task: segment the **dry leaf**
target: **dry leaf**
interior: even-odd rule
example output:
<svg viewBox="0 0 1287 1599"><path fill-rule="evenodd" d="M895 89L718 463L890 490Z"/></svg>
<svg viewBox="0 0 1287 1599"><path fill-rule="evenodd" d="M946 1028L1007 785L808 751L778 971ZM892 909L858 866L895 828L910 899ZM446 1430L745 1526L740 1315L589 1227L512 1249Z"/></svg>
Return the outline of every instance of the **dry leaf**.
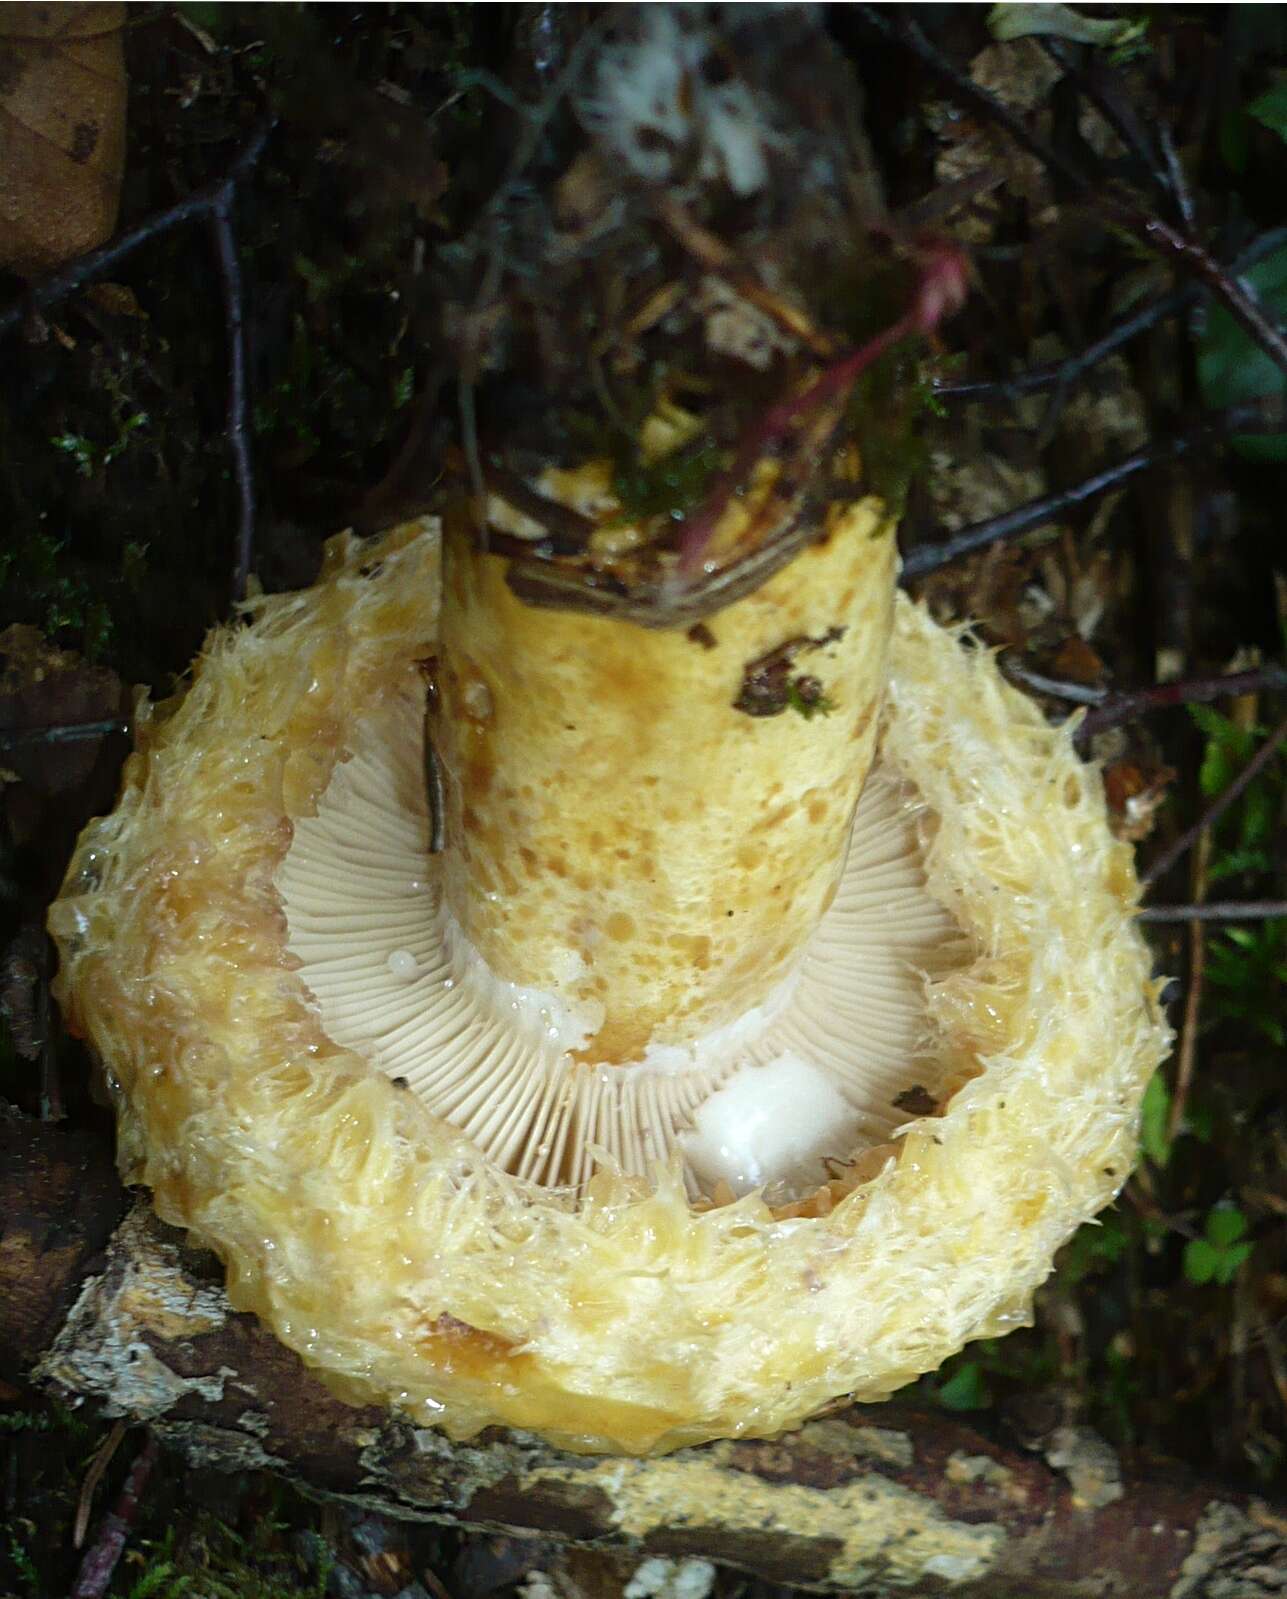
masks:
<svg viewBox="0 0 1287 1599"><path fill-rule="evenodd" d="M36 628L16 623L0 633L0 730L17 731L53 725L115 719L127 714L131 696L113 672L48 643ZM106 760L109 795L114 782L115 761L108 750L107 735L69 742L47 742L6 750L0 758L0 816L14 842L22 846L47 833L64 815L77 825L94 800L106 798L100 765Z"/></svg>
<svg viewBox="0 0 1287 1599"><path fill-rule="evenodd" d="M104 241L115 227L124 159L127 86L122 41L126 12L122 3L26 4L0 3L0 263L28 276L45 272Z"/></svg>
<svg viewBox="0 0 1287 1599"><path fill-rule="evenodd" d="M1169 787L1177 775L1175 769L1153 761L1122 758L1106 766L1103 773L1105 796L1108 803L1110 827L1117 837L1136 843L1149 836L1155 824L1157 811L1168 796Z"/></svg>

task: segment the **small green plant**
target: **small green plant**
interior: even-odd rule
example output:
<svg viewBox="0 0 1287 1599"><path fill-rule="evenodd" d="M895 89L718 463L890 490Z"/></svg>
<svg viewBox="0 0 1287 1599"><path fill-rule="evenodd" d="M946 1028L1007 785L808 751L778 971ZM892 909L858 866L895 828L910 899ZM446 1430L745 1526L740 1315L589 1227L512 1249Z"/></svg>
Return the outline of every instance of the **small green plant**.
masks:
<svg viewBox="0 0 1287 1599"><path fill-rule="evenodd" d="M978 1361L967 1361L958 1367L954 1374L936 1388L935 1395L938 1404L945 1409L958 1412L965 1412L989 1408L992 1402L992 1395L987 1385L982 1366Z"/></svg>
<svg viewBox="0 0 1287 1599"><path fill-rule="evenodd" d="M52 1430L57 1423L54 1417L46 1412L35 1412L19 1411L10 1413L0 1413L0 1433L47 1432Z"/></svg>
<svg viewBox="0 0 1287 1599"><path fill-rule="evenodd" d="M14 1569L33 1599L38 1599L42 1589L39 1573L25 1542L12 1524L7 1527L9 1553Z"/></svg>
<svg viewBox="0 0 1287 1599"><path fill-rule="evenodd" d="M0 585L21 579L27 593L39 608L33 618L49 638L61 632L80 632L77 645L91 662L102 658L112 638L113 624L109 605L94 596L89 581L66 570L72 563L63 538L43 529L27 535L14 536L9 547L0 552Z"/></svg>
<svg viewBox="0 0 1287 1599"><path fill-rule="evenodd" d="M1203 1236L1189 1241L1184 1252L1183 1264L1185 1277L1191 1283L1199 1286L1214 1282L1221 1285L1229 1285L1252 1252L1255 1245L1244 1237L1248 1223L1244 1214L1233 1206L1218 1206L1210 1210L1206 1218Z"/></svg>
<svg viewBox="0 0 1287 1599"><path fill-rule="evenodd" d="M1279 1049L1287 1044L1287 1029L1278 1000L1287 981L1287 920L1270 918L1262 923L1225 927L1207 938L1206 979L1210 995L1207 1011L1211 1017L1248 1023ZM1274 845L1282 807L1287 801L1287 756L1280 755L1249 787L1215 831L1206 873L1210 885L1230 878L1249 879L1274 872ZM1256 752L1266 732L1259 726L1243 727L1208 706L1189 706L1191 717L1206 736L1199 783L1205 796L1213 797L1223 792Z"/></svg>
<svg viewBox="0 0 1287 1599"><path fill-rule="evenodd" d="M171 1559L156 1559L145 1564L144 1568L129 1590L127 1599L177 1599L191 1589L191 1578L179 1572Z"/></svg>
<svg viewBox="0 0 1287 1599"><path fill-rule="evenodd" d="M1060 1277L1069 1286L1076 1285L1117 1263L1126 1251L1127 1237L1121 1218L1115 1210L1109 1210L1094 1221L1084 1224L1066 1246L1059 1263Z"/></svg>
<svg viewBox="0 0 1287 1599"><path fill-rule="evenodd" d="M817 715L828 716L836 709L835 702L828 697L817 679L806 674L801 674L787 681L787 706L809 722Z"/></svg>
<svg viewBox="0 0 1287 1599"><path fill-rule="evenodd" d="M82 434L67 432L53 436L50 441L55 447L71 457L81 475L87 477L108 467L124 453L134 432L149 425L149 415L144 411L138 411L120 421L117 439L109 445L103 446Z"/></svg>
<svg viewBox="0 0 1287 1599"><path fill-rule="evenodd" d="M1283 141L1287 143L1287 79L1279 81L1246 106L1246 112L1254 120L1279 136Z"/></svg>
<svg viewBox="0 0 1287 1599"><path fill-rule="evenodd" d="M1142 1150L1147 1159L1159 1168L1165 1168L1171 1156L1171 1141L1169 1135L1169 1125L1171 1109L1171 1093L1160 1070L1150 1080L1145 1090L1141 1105L1140 1141Z"/></svg>
<svg viewBox="0 0 1287 1599"><path fill-rule="evenodd" d="M1216 848L1207 867L1208 883L1249 872L1272 870L1271 852L1280 804L1287 793L1287 759L1281 758L1248 787L1231 816L1222 823L1216 834ZM1213 798L1223 792L1255 753L1266 731L1261 726L1242 727L1209 706L1190 705L1190 715L1206 737L1199 779L1203 795Z"/></svg>
<svg viewBox="0 0 1287 1599"><path fill-rule="evenodd" d="M710 439L699 440L649 464L642 459L633 441L619 439L614 454L613 489L622 506L621 522L645 521L658 515L677 520L692 511L700 502L720 463L721 453Z"/></svg>
<svg viewBox="0 0 1287 1599"><path fill-rule="evenodd" d="M1210 1009L1216 1016L1248 1023L1279 1049L1287 1045L1287 1024L1282 1017L1281 996L1287 986L1287 920L1277 918L1255 926L1227 927L1209 941L1207 956L1207 980L1213 991Z"/></svg>

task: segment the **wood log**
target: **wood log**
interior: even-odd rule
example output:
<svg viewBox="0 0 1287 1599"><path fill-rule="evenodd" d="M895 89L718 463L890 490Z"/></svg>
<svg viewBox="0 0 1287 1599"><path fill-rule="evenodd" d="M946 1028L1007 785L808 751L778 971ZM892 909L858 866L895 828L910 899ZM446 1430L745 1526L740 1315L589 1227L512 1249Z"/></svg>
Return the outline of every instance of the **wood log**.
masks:
<svg viewBox="0 0 1287 1599"><path fill-rule="evenodd" d="M158 1222L144 1200L128 1206L104 1146L94 1138L12 1118L0 1122L0 1366L73 1402L96 1401L107 1414L146 1423L193 1462L228 1470L261 1469L390 1516L448 1523L458 1528L533 1534L638 1556L701 1557L804 1588L860 1590L871 1599L912 1591L991 1599L1130 1594L1137 1599L1243 1599L1282 1593L1287 1564L1287 1517L1255 1498L1175 1473L1139 1475L1089 1430L1056 1426L1026 1449L999 1442L960 1418L898 1406L848 1406L774 1441L724 1441L650 1460L572 1456L527 1435L490 1431L460 1445L382 1409L346 1405L249 1315L232 1311L216 1260Z"/></svg>

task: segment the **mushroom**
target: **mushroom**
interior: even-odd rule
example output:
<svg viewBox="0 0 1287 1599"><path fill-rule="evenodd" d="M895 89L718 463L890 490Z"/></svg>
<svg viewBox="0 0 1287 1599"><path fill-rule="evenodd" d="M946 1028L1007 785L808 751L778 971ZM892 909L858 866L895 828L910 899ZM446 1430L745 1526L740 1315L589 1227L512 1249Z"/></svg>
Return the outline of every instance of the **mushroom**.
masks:
<svg viewBox="0 0 1287 1599"><path fill-rule="evenodd" d="M300 821L278 878L295 954L329 1037L399 1078L508 1172L543 1184L585 1184L597 1162L642 1179L678 1149L691 1189L818 1186L857 1143L880 1143L903 1117L892 1103L912 1073L935 1075L921 1048L923 974L944 970L965 942L925 889L911 817L896 783L869 784L857 829L851 819L874 749L892 603L892 534L866 499L789 569L714 617L700 637L523 605L504 584L504 562L476 553L462 534L447 541L446 605L428 676L430 758L441 776L443 852L429 855L432 820L424 779L426 675L412 660L377 714L363 718L315 816ZM836 711L807 720L789 707L806 672Z"/></svg>
<svg viewBox="0 0 1287 1599"><path fill-rule="evenodd" d="M525 606L505 583L505 559L426 519L369 542L339 536L313 589L255 600L247 627L215 631L185 693L141 714L117 809L85 832L49 921L62 953L59 1000L103 1061L116 1102L124 1176L150 1186L159 1214L223 1257L233 1304L255 1312L348 1398L391 1402L460 1438L494 1422L536 1430L570 1449L647 1453L719 1436L772 1435L842 1395L879 1400L972 1339L1021 1325L1058 1246L1116 1194L1131 1167L1142 1091L1168 1043L1145 946L1131 920L1138 892L1127 847L1110 837L1097 774L999 673L989 654L899 595L888 518L873 496L849 504L781 573L688 631Z"/></svg>
<svg viewBox="0 0 1287 1599"><path fill-rule="evenodd" d="M895 347L954 308L965 288L960 254L892 231L855 120L856 84L812 8L623 7L592 27L568 114L544 122L537 172L551 203L518 207L517 173L452 257L461 279L444 321L472 388L436 522L410 523L372 542L338 536L313 588L255 599L242 626L215 631L183 694L140 714L116 812L86 829L51 917L65 1014L101 1057L115 1099L124 1176L151 1188L159 1214L223 1257L232 1303L256 1314L347 1398L387 1402L460 1438L499 1422L583 1451L655 1452L713 1437L774 1434L843 1395L878 1400L974 1338L1022 1323L1058 1246L1120 1189L1132 1162L1142 1090L1166 1047L1127 848L1110 837L1097 775L974 645L895 593L894 520L913 386Z"/></svg>

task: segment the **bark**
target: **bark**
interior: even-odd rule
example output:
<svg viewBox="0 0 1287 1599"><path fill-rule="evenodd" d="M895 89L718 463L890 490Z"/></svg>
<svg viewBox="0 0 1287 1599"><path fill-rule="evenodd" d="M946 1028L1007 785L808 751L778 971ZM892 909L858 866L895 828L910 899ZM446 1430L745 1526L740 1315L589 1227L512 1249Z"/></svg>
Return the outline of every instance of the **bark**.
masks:
<svg viewBox="0 0 1287 1599"><path fill-rule="evenodd" d="M1094 1433L1058 1427L1023 1450L1001 1444L957 1418L888 1406L849 1406L775 1441L721 1442L654 1460L580 1457L557 1452L534 1437L493 1430L460 1445L384 1410L343 1403L251 1317L231 1310L216 1261L155 1220L145 1202L126 1206L106 1149L91 1138L11 1118L0 1127L0 1368L50 1388L69 1402L97 1401L107 1414L142 1421L195 1462L228 1470L263 1469L391 1516L449 1523L459 1528L524 1532L639 1555L708 1557L795 1586L860 1589L870 1599L905 1592L957 1594L969 1599L1049 1599L1126 1594L1136 1599L1238 1599L1287 1592L1287 1517L1256 1500L1211 1483L1130 1471Z"/></svg>

